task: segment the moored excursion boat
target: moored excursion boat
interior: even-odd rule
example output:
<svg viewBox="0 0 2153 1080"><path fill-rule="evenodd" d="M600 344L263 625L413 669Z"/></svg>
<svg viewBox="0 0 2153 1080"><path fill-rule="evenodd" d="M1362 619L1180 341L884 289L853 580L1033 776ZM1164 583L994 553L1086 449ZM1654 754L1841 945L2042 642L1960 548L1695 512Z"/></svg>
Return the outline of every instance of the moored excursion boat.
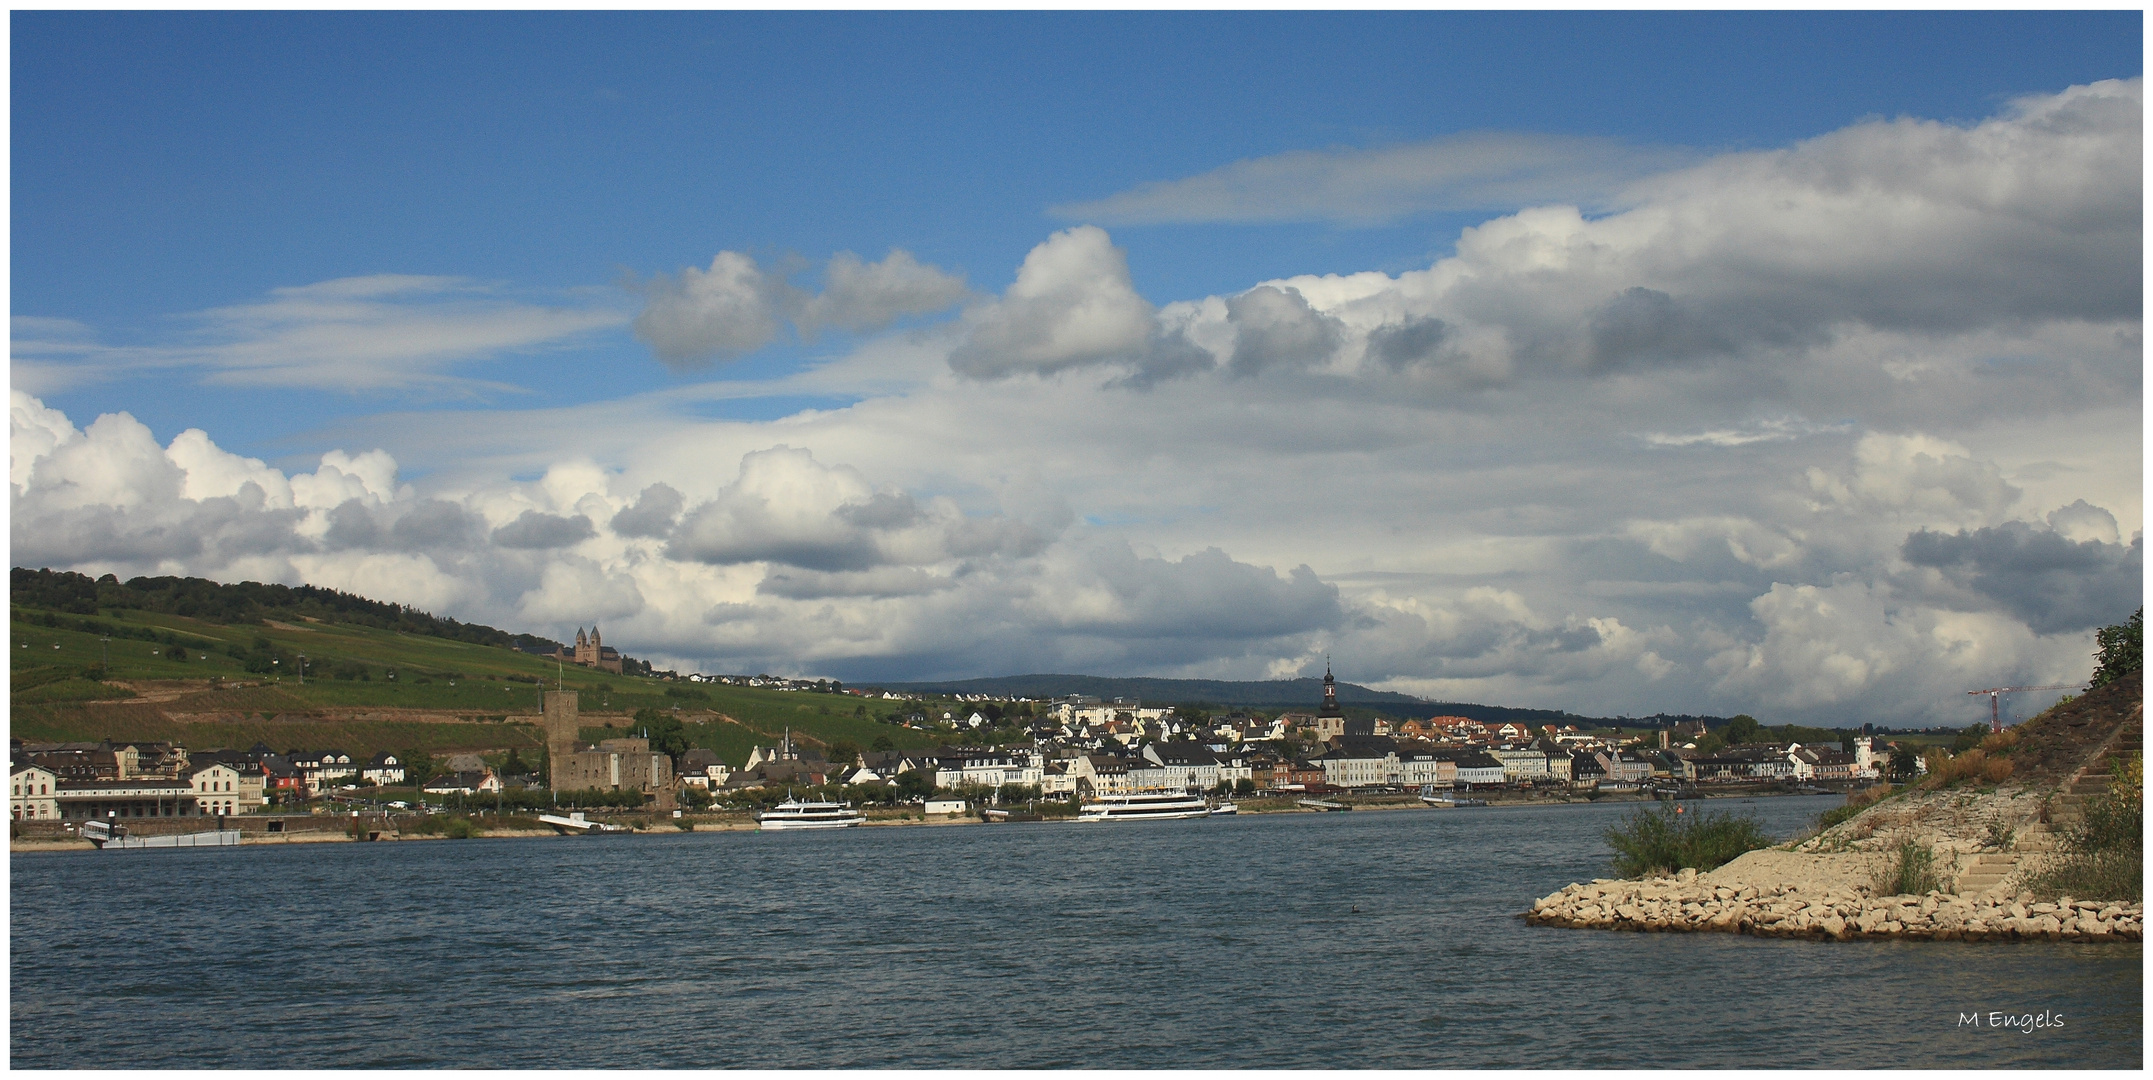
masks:
<svg viewBox="0 0 2153 1080"><path fill-rule="evenodd" d="M1147 820L1201 818L1209 816L1212 810L1202 797L1184 792L1150 792L1142 793L1096 795L1091 800L1080 805L1078 821Z"/></svg>
<svg viewBox="0 0 2153 1080"><path fill-rule="evenodd" d="M859 826L863 819L860 810L840 803L807 801L790 799L756 816L760 829L767 830L794 829L823 829Z"/></svg>
<svg viewBox="0 0 2153 1080"><path fill-rule="evenodd" d="M234 846L241 842L241 831L236 829L219 829L196 833L172 835L131 836L124 825L104 820L90 820L82 824L78 834L99 849L130 849Z"/></svg>
<svg viewBox="0 0 2153 1080"><path fill-rule="evenodd" d="M1209 810L1209 816L1233 816L1238 814L1238 806L1230 801L1223 801Z"/></svg>
<svg viewBox="0 0 2153 1080"><path fill-rule="evenodd" d="M1439 808L1484 807L1488 805L1487 800L1463 797L1432 795L1424 795L1419 796L1420 801L1429 806Z"/></svg>

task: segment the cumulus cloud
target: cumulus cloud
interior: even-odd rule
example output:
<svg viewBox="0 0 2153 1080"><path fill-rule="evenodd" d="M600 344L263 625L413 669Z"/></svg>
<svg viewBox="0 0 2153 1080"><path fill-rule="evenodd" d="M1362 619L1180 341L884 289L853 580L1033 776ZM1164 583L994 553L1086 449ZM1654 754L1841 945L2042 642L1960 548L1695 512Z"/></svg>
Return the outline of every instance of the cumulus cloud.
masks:
<svg viewBox="0 0 2153 1080"><path fill-rule="evenodd" d="M790 288L781 277L768 274L749 255L721 250L707 270L686 266L675 279L660 274L644 286L645 305L633 321L634 335L666 363L677 366L742 355L766 345L776 337Z"/></svg>
<svg viewBox="0 0 2153 1080"><path fill-rule="evenodd" d="M644 489L633 504L619 511L610 521L610 528L619 536L663 538L670 534L685 505L684 495L668 484L657 482Z"/></svg>
<svg viewBox="0 0 2153 1080"><path fill-rule="evenodd" d="M689 510L665 548L668 557L718 565L769 563L824 573L860 571L882 566L928 566L950 559L1035 554L1043 540L1020 522L969 520L948 501L920 502L904 492L875 491L852 466L823 466L808 450L780 446L744 456L737 480L712 499Z"/></svg>
<svg viewBox="0 0 2153 1080"><path fill-rule="evenodd" d="M825 269L825 290L805 303L796 319L803 332L812 335L821 327L833 326L856 332L879 329L904 316L939 312L965 300L969 294L962 277L949 275L930 265L921 264L908 252L893 249L880 263L867 263L849 251L834 255Z"/></svg>
<svg viewBox="0 0 2153 1080"><path fill-rule="evenodd" d="M1825 586L1777 584L1750 605L1764 631L1761 640L1729 647L1707 661L1722 692L1759 701L1767 707L1841 718L1838 727L1868 721L1871 717L1970 715L1964 706L1966 689L2017 682L2058 683L2085 676L2085 641L2077 637L2037 637L2029 627L2001 614L1951 612L1902 601L1888 585L1871 581L1847 581Z"/></svg>
<svg viewBox="0 0 2153 1080"><path fill-rule="evenodd" d="M1589 216L1575 204L1535 205L1462 231L1454 254L1419 272L1288 278L1259 286L1295 290L1321 314L1338 319L1374 370L1397 371L1418 360L1424 374L1471 386L1525 377L1616 376L1712 360L1790 365L1838 341L1868 333L1953 334L2052 323L2136 323L2140 292L2141 82L2107 81L2018 102L1997 117L1967 127L1916 119L1868 121L1782 149L1729 154L1635 180L1605 216ZM1233 315L1224 305L1208 317L1222 323Z"/></svg>
<svg viewBox="0 0 2153 1080"><path fill-rule="evenodd" d="M1229 368L1234 374L1253 375L1274 367L1315 367L1327 363L1343 341L1343 324L1334 317L1316 311L1296 289L1262 286L1227 300L1228 316L1237 330Z"/></svg>
<svg viewBox="0 0 2153 1080"><path fill-rule="evenodd" d="M1963 445L1920 434L1902 435L1869 432L1858 441L1853 461L1837 473L1813 466L1806 475L1812 490L1844 509L1865 513L1916 511L1944 521L1992 520L2017 500L2022 492L2005 480L1994 461L1976 460Z"/></svg>
<svg viewBox="0 0 2153 1080"><path fill-rule="evenodd" d="M535 510L526 510L513 521L492 532L492 542L499 547L530 550L547 550L572 546L595 535L595 529L590 519L582 515L567 516L548 514Z"/></svg>
<svg viewBox="0 0 2153 1080"><path fill-rule="evenodd" d="M2140 603L2143 590L2142 537L2136 537L2127 545L2090 539L2077 542L2052 530L2013 520L1996 526L1946 533L1922 529L1907 536L1902 555L1912 565L1938 569L1949 579L1989 599L2038 633L2045 634L2097 627L2123 621Z"/></svg>
<svg viewBox="0 0 2153 1080"><path fill-rule="evenodd" d="M1333 221L1369 225L1431 211L1511 208L1552 201L1596 205L1610 200L1629 182L1672 167L1693 156L1681 150L1632 146L1612 139L1477 131L1384 148L1292 152L1245 160L1185 179L1150 182L1101 200L1054 207L1052 212L1064 218L1112 223Z"/></svg>
<svg viewBox="0 0 2153 1080"><path fill-rule="evenodd" d="M969 315L965 341L949 356L952 369L975 378L994 378L1020 373L1049 373L1081 365L1135 357L1143 352L1157 330L1153 307L1137 293L1130 280L1125 255L1100 228L1081 226L1054 234L1027 254L1010 289L998 300Z"/></svg>
<svg viewBox="0 0 2153 1080"><path fill-rule="evenodd" d="M640 286L645 305L633 320L633 333L662 361L680 370L747 354L772 342L787 321L810 338L827 326L862 332L881 328L901 317L945 310L969 296L962 278L917 261L909 252L893 249L881 262L867 263L851 252L839 252L825 266L823 291L814 295L790 282L787 267L763 268L753 257L734 251L719 251L708 268L684 267L677 277L660 274Z"/></svg>
<svg viewBox="0 0 2153 1080"><path fill-rule="evenodd" d="M1630 185L1604 213L1541 205L1484 222L1424 271L1291 277L1152 306L1104 231L1071 228L1033 249L1011 288L932 332L878 336L808 372L548 410L390 416L345 428L396 454L332 452L289 473L185 431L163 446L125 415L77 426L30 394L10 399L17 559L86 569L317 582L518 629L566 635L595 618L636 655L708 671L781 671L870 681L1051 670L1235 678L1307 674L1330 652L1344 677L1441 699L1616 712L1749 712L1775 723L1965 723L1984 716L1965 688L2085 678L2102 603L2136 597L2140 570L2142 345L2135 299L2139 227L2137 82L2090 86L2017 104L1978 124L1872 120L1789 147L1720 157ZM903 260L825 271L825 311L792 293L767 302L777 329L854 328L923 304ZM832 395L852 404L764 421L708 419L710 399L754 393Z"/></svg>

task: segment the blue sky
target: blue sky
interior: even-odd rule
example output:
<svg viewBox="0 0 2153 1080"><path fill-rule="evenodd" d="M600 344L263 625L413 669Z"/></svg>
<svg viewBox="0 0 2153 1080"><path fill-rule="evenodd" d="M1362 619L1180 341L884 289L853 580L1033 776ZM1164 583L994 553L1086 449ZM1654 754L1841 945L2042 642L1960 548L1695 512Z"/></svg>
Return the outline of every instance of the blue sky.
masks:
<svg viewBox="0 0 2153 1080"><path fill-rule="evenodd" d="M1571 553L1642 542L1661 563L1630 566L1619 588L1462 553L1515 542L1528 511L1445 538L1442 558L1358 554L1296 539L1295 504L1215 480L1222 429L1302 424L1312 389L1257 393L1265 378L1323 357L1457 354L1456 382L1371 392L1375 401L1425 400L1422 419L1361 445L1320 432L1268 484L1376 468L1346 514L1358 531L1430 528L1414 513L1394 521L1382 494L1437 482L1419 471L1485 469L1498 487L1608 458L1608 447L1465 437L1478 419L1562 400L1609 420L1620 445L1830 450L1858 471L1863 438L1930 439L2021 492L1976 517L1894 522L1979 536L2072 503L2059 476L2082 475L2118 546L2136 529L2136 474L2026 448L2040 424L2087 427L2063 406L2014 432L1888 400L1813 399L1786 367L1773 383L1735 330L1686 322L1680 269L1639 263L1579 311L1600 350L1589 384L1505 384L1537 356L1519 324L1474 321L1414 290L1416 277L1543 207L1573 206L1610 236L1664 208L1722 206L1695 193L1775 154L1806 177L2025 117L2025 101L2140 74L2139 13L253 14L20 12L13 15L13 386L75 427L124 411L162 448L197 428L222 452L314 476L324 453L394 457L394 483L357 489L387 529L403 499L455 499L490 529L509 508L593 522L589 595L544 601L545 560L479 571L437 551L372 549L375 563L339 565L316 507L305 559L112 550L109 565L336 580L555 634L604 608L681 662L777 663L723 629L809 587L715 539L622 538L545 476L587 466L615 503L662 482L701 523L747 484L746 454L789 445L879 496L948 500L966 520L1020 520L1038 535L992 557L1050 560L1076 533L1201 578L1205 550L1278 576L1279 632L1262 643L1167 621L1135 635L1200 643L1132 653L1058 615L979 646L821 642L786 655L840 674L994 674L1057 665L1203 674L1287 673L1374 608L1512 590L1511 647L1527 652L1602 621L1687 642L1649 651L1692 681L1606 690L1632 708L1711 708L1741 681L1705 661L1769 638L1757 599L1874 565L1906 594L1901 554L1789 572L1736 541L1738 573L1669 556L1684 543L1566 532L1533 535ZM1856 296L1816 297L1840 310L1781 315L1758 348L1864 352L1874 373L2021 355L2137 385L2083 352L2115 313L2058 296L2020 297L1996 278L1947 281L1881 315ZM1167 411L1116 442L1187 489L1126 497L1065 478L1070 458L1037 448L1056 425L1102 431L1157 406ZM884 549L861 562L823 550L817 574L920 573L933 582L823 585L866 605L838 621L926 619L899 598L962 593L963 559L909 563ZM1471 664L1398 659L1356 681L1550 700L1560 680L1494 657ZM1615 362L1634 323L1688 412L1625 411L1640 374ZM648 610L652 567L680 562L710 576L696 612ZM1691 581L1674 607L1595 614L1576 595L1636 593L1647 577ZM1820 458L1696 464L1750 488L1841 466ZM1974 342L1990 323L1937 310L2003 307L2072 338ZM2064 664L2058 617L2018 611L2034 632L2009 662L2044 671ZM1079 327L1017 280L1032 256L1039 295L1090 296L1107 321ZM832 255L856 253L879 292L840 295ZM1763 511L1725 506L1660 519L1763 522ZM1362 595L1387 573L1429 583L1425 595ZM1190 403L1164 404L1215 364L1228 381ZM744 291L715 293L719 252L738 253ZM1302 598L1289 571L1305 563L1336 604ZM1469 327L1502 323L1505 353L1477 352ZM498 573L499 582L462 593L435 580ZM900 297L892 250L921 267ZM1451 522L1472 515L1440 498L1425 511ZM2070 199L2068 184L2027 190L2031 201ZM1893 337L1854 346L1852 323Z"/></svg>
<svg viewBox="0 0 2153 1080"><path fill-rule="evenodd" d="M1709 151L1780 145L1873 115L1976 119L2017 95L2138 70L2137 14L1360 14L699 15L18 13L14 15L14 313L77 319L120 341L168 338L188 313L243 302L278 287L378 273L471 277L539 298L704 262L716 248L809 256L903 248L991 289L1006 285L1016 253L1067 221L1049 208L1285 150L1381 146L1476 129L1571 134ZM1158 301L1233 291L1269 277L1425 266L1485 213L1451 211L1385 223L1163 224L1117 228L1139 291ZM253 429L223 436L250 454L323 449L310 434L328 418L433 401L276 392L261 402L201 391L182 375L137 392L101 385L51 399L71 411L129 408L164 436L226 416ZM670 377L621 334L481 368L552 403L585 398L588 365L603 364L615 392L663 386Z"/></svg>

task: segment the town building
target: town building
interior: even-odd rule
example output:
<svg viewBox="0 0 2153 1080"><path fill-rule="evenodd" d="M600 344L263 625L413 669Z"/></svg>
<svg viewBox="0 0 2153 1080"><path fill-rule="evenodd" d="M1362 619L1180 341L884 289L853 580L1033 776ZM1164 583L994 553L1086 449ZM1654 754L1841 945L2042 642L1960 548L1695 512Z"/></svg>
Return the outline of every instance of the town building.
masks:
<svg viewBox="0 0 2153 1080"><path fill-rule="evenodd" d="M38 765L24 763L11 767L11 817L15 820L54 820L59 818L60 813L55 793L59 784L59 777L51 770Z"/></svg>
<svg viewBox="0 0 2153 1080"><path fill-rule="evenodd" d="M191 788L198 813L205 815L229 815L252 812L261 806L260 782L255 784L250 798L238 770L226 763L213 761L190 766L183 778Z"/></svg>
<svg viewBox="0 0 2153 1080"><path fill-rule="evenodd" d="M580 739L578 691L547 691L542 694L542 717L547 743L552 791L604 790L642 792L646 803L664 811L673 808L675 784L672 759L664 753L652 751L647 738L618 738L604 740L594 746Z"/></svg>

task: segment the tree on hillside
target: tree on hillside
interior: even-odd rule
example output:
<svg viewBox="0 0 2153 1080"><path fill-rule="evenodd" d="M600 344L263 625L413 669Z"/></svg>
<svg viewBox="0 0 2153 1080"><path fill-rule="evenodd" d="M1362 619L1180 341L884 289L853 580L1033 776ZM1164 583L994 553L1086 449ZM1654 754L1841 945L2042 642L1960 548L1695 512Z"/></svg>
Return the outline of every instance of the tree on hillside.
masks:
<svg viewBox="0 0 2153 1080"><path fill-rule="evenodd" d="M1762 729L1758 721L1746 714L1738 714L1730 719L1721 732L1729 745L1739 745L1756 741Z"/></svg>
<svg viewBox="0 0 2153 1080"><path fill-rule="evenodd" d="M422 786L434 777L437 763L431 754L422 749L415 748L398 755L405 767L406 783L415 786Z"/></svg>
<svg viewBox="0 0 2153 1080"><path fill-rule="evenodd" d="M871 750L878 752L887 752L895 749L894 741L887 735L880 735L872 743Z"/></svg>
<svg viewBox="0 0 2153 1080"><path fill-rule="evenodd" d="M1977 747L1991 732L1988 723L1974 723L1962 730L1954 739L1950 749L1954 755L1962 754Z"/></svg>
<svg viewBox="0 0 2153 1080"><path fill-rule="evenodd" d="M858 760L860 751L858 745L850 739L840 738L830 742L826 748L826 759L835 765L851 765Z"/></svg>
<svg viewBox="0 0 2153 1080"><path fill-rule="evenodd" d="M633 718L638 729L646 733L652 749L676 758L685 752L689 747L685 729L680 720L669 711L646 707L635 711Z"/></svg>
<svg viewBox="0 0 2153 1080"><path fill-rule="evenodd" d="M2125 623L2109 626L2097 631L2096 638L2099 649L2096 655L2099 665L2090 682L2089 689L2099 687L2142 669L2142 606Z"/></svg>

